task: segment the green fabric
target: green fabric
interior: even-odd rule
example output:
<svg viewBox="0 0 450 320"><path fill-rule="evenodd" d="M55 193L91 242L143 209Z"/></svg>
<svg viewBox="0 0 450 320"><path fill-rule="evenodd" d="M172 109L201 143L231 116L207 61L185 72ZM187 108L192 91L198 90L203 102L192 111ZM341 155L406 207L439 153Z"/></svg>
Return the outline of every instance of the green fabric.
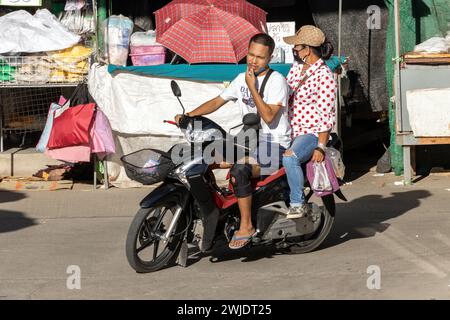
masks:
<svg viewBox="0 0 450 320"><path fill-rule="evenodd" d="M12 81L14 80L15 70L16 68L8 64L3 60L0 59L0 81Z"/></svg>
<svg viewBox="0 0 450 320"><path fill-rule="evenodd" d="M123 71L149 76L189 80L193 81L216 82L232 81L238 74L244 72L246 68L246 64L200 64L196 65L182 64L177 65L165 64L160 65L150 66L135 66L123 67L112 65L108 65L108 72L112 74ZM293 64L271 64L270 67L281 74L286 77L292 65ZM337 56L333 56L332 58L326 61L327 64L333 71L340 65ZM345 59L345 56L340 59Z"/></svg>
<svg viewBox="0 0 450 320"><path fill-rule="evenodd" d="M246 65L244 64L211 64L197 65L181 64L177 65L165 64L160 65L150 66L136 66L122 67L111 65L108 66L108 71L112 74L123 71L149 76L178 79L184 79L193 81L216 82L232 81L238 74L245 71ZM272 64L270 67L286 76L292 64Z"/></svg>
<svg viewBox="0 0 450 320"><path fill-rule="evenodd" d="M415 45L424 41L434 36L445 36L448 30L448 24L450 21L450 0L421 0L419 1L400 1L400 13L401 53L412 51ZM389 97L393 96L394 63L392 59L396 58L395 45L395 33L394 4L393 0L385 0L390 15L387 35L386 58L386 72ZM403 172L403 155L402 148L396 144L395 109L391 102L389 106L389 111L391 135L391 163L396 175L401 175Z"/></svg>

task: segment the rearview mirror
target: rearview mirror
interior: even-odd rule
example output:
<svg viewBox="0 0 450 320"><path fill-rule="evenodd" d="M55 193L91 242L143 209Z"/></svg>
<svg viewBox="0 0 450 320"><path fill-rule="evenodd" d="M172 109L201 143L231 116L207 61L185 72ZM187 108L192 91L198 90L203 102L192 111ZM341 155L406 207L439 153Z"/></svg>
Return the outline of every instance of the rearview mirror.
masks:
<svg viewBox="0 0 450 320"><path fill-rule="evenodd" d="M175 82L177 81L172 80L171 83L171 88L174 95L174 96L179 97L181 97L181 91L177 83Z"/></svg>
<svg viewBox="0 0 450 320"><path fill-rule="evenodd" d="M259 115L255 113L247 113L243 118L243 124L246 126L252 126L260 124L261 119Z"/></svg>

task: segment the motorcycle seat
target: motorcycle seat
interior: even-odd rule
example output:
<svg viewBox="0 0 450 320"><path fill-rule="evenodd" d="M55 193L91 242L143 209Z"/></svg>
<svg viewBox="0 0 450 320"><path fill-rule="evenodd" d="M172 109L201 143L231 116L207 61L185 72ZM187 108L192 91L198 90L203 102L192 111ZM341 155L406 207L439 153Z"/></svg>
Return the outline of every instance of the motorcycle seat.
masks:
<svg viewBox="0 0 450 320"><path fill-rule="evenodd" d="M285 169L283 166L282 168L278 170L271 175L266 177L265 179L261 180L256 183L256 188L260 188L267 185L277 179L285 175L286 174Z"/></svg>
<svg viewBox="0 0 450 320"><path fill-rule="evenodd" d="M285 170L286 169L282 168L275 172L271 175L266 177L262 180L259 180L260 178L253 179L253 185L255 190L265 186L274 181L285 175ZM217 195L216 203L221 209L226 209L237 203L237 198L232 193L228 195ZM233 187L230 182L228 189L233 193ZM229 180L231 176L229 171L227 175L227 180Z"/></svg>
<svg viewBox="0 0 450 320"><path fill-rule="evenodd" d="M253 185L257 188L263 187L264 186L272 182L277 179L286 174L285 169L283 166L282 168L281 168L269 176L265 177L266 178L262 180L261 181L259 177L252 180L256 183ZM231 177L231 171L228 171L226 178L228 181ZM230 185L232 188L231 184Z"/></svg>

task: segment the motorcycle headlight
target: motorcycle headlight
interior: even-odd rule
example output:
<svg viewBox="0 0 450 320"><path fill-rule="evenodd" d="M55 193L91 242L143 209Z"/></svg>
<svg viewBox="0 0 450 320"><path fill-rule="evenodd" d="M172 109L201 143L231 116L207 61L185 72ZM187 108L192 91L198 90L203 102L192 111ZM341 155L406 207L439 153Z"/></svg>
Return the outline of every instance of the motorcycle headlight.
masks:
<svg viewBox="0 0 450 320"><path fill-rule="evenodd" d="M213 141L222 138L222 134L219 130L215 129L208 129L204 131L190 130L189 129L189 125L188 127L185 131L185 136L188 142L193 143L200 143Z"/></svg>

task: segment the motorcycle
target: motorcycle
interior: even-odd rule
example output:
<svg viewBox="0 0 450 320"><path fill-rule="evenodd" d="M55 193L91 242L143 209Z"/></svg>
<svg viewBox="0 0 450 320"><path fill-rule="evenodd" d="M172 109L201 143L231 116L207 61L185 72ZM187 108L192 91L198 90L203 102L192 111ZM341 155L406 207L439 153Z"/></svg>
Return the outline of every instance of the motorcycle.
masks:
<svg viewBox="0 0 450 320"><path fill-rule="evenodd" d="M138 273L155 272L176 262L183 266L187 266L188 252L188 245L196 245L204 255L212 252L221 241L229 242L235 231L239 229L240 215L237 199L233 193L231 184L226 187L218 187L212 168L205 160L204 151L213 143L231 143L234 149L244 150L248 153L251 148L250 143L241 144L236 137L227 132L216 123L205 117L190 117L184 116L179 124L189 144L177 144L167 152L154 149L145 149L122 157L125 169L129 177L145 184L162 183L141 201L140 207L129 228L126 243L126 254L129 265ZM256 228L256 233L249 246L272 246L285 253L306 253L315 250L327 237L333 225L336 208L333 194L322 197L323 206L309 202L313 192L309 191L305 198L307 203L311 206L311 212L308 216L297 219L286 219L289 201L289 189L284 167L264 179L255 179L252 206L252 220ZM251 129L259 130L260 120L258 114L248 114L243 118L242 132ZM180 99L181 91L176 82L172 80L171 85L173 93L181 105L184 115L185 111ZM171 121L163 121L172 125L179 125ZM223 147L221 156L225 156L226 151ZM340 192L339 197L346 201L345 197ZM178 159L174 161L174 149Z"/></svg>

